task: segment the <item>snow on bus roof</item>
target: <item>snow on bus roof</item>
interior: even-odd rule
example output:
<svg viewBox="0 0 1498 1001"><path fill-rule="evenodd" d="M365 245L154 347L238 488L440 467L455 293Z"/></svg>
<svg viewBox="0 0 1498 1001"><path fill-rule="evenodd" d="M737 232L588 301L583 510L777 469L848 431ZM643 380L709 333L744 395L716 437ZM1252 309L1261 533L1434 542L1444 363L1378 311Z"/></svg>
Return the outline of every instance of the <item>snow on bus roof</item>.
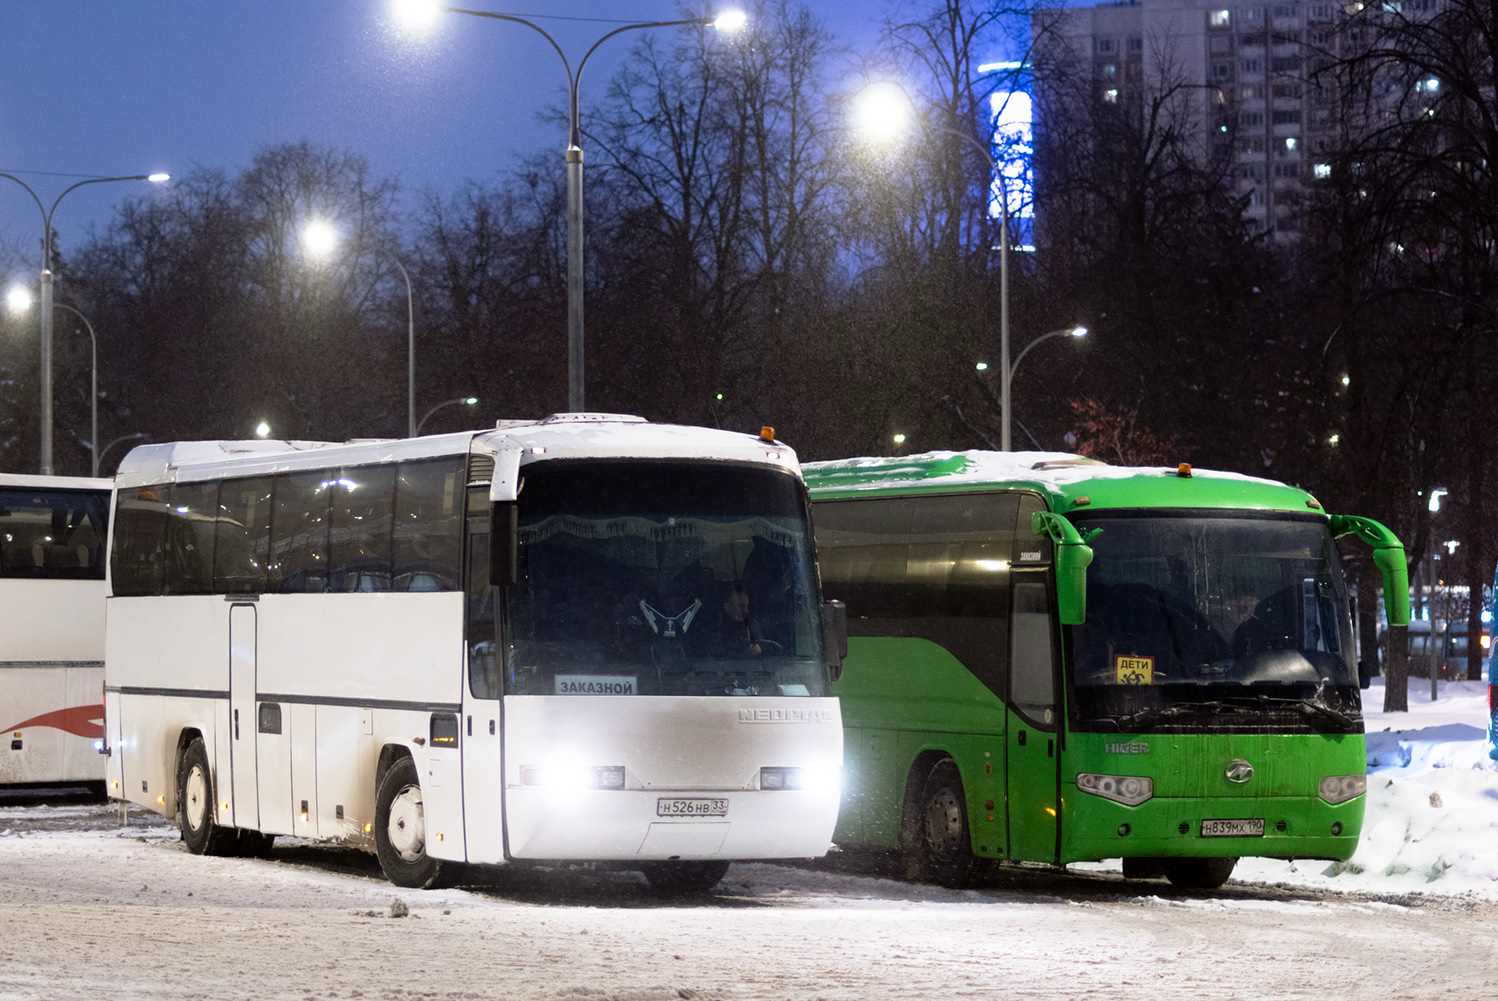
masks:
<svg viewBox="0 0 1498 1001"><path fill-rule="evenodd" d="M1200 502L1205 506L1283 507L1305 509L1307 493L1277 481L1225 471L1192 469L1189 478L1180 478L1176 466L1116 466L1071 453L1038 451L1010 452L972 451L936 451L905 456L855 458L804 463L803 472L810 489L831 494L852 494L869 491L932 489L998 484L1030 484L1057 495L1074 495L1084 483L1093 495L1110 484L1178 481L1213 487L1212 497L1200 494L1165 504ZM1114 498L1125 506L1136 506L1139 498Z"/></svg>
<svg viewBox="0 0 1498 1001"><path fill-rule="evenodd" d="M539 420L500 421L494 429L403 439L357 439L342 443L292 440L199 441L137 446L124 458L116 478L117 485L130 486L175 480L191 481L225 475L265 475L289 470L325 468L334 465L357 465L477 452L490 453L517 448L523 450L522 462L564 458L702 458L764 463L798 471L797 455L789 446L744 433L670 424L654 424L634 415L588 414L558 414Z"/></svg>

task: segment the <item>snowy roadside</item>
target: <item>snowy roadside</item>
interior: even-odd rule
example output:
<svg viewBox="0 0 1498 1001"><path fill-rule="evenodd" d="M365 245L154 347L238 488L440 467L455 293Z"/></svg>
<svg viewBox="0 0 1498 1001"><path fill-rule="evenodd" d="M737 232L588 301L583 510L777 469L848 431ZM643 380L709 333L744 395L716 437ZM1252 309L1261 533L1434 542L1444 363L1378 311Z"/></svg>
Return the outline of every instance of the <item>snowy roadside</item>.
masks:
<svg viewBox="0 0 1498 1001"><path fill-rule="evenodd" d="M1234 881L1291 887L1385 895L1428 894L1498 899L1498 762L1489 758L1486 731L1488 715L1487 682L1443 682L1435 702L1430 701L1428 682L1411 680L1408 713L1383 713L1383 678L1363 693L1368 755L1367 809L1359 849L1347 863L1246 858L1240 861L1233 874ZM1082 869L1118 870L1116 861L1099 867L1077 866Z"/></svg>

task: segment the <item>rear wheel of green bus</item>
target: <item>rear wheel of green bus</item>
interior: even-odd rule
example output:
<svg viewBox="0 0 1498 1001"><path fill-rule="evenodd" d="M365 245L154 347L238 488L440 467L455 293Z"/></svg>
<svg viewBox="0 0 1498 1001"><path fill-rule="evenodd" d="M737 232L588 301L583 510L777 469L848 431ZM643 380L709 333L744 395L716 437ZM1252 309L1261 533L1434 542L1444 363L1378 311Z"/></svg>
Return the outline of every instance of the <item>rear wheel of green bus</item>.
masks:
<svg viewBox="0 0 1498 1001"><path fill-rule="evenodd" d="M925 874L934 881L947 887L966 887L977 882L986 868L971 850L965 795L957 765L952 759L946 758L936 763L926 778L920 800L918 849Z"/></svg>
<svg viewBox="0 0 1498 1001"><path fill-rule="evenodd" d="M1195 889L1216 889L1222 886L1230 876L1237 862L1236 857L1209 857L1205 858L1173 858L1164 860L1164 873L1168 880L1177 887Z"/></svg>

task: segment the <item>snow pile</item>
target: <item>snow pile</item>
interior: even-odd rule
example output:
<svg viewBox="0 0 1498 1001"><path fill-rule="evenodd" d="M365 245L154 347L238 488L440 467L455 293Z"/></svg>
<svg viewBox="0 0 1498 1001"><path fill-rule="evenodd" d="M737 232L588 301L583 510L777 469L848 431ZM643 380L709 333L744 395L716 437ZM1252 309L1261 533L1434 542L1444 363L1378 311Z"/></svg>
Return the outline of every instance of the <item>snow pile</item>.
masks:
<svg viewBox="0 0 1498 1001"><path fill-rule="evenodd" d="M1359 847L1352 859L1345 863L1243 859L1235 869L1235 880L1384 894L1397 893L1469 894L1498 900L1498 762L1489 758L1487 685L1484 681L1442 683L1437 702L1430 701L1427 681L1411 680L1408 713L1383 713L1383 679L1376 679L1374 687L1364 693L1369 773L1366 815Z"/></svg>

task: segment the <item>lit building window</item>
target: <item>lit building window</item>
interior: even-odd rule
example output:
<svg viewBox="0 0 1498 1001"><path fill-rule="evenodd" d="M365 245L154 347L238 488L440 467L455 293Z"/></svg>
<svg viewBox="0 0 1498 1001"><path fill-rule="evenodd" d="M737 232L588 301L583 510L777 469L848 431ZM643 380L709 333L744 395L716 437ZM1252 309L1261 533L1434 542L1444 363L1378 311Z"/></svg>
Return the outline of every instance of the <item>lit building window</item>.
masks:
<svg viewBox="0 0 1498 1001"><path fill-rule="evenodd" d="M1209 25L1213 28L1225 28L1230 27L1230 10L1221 9L1209 12Z"/></svg>
<svg viewBox="0 0 1498 1001"><path fill-rule="evenodd" d="M1324 163L1318 163L1313 166L1314 177L1317 179L1328 179L1331 175L1331 165Z"/></svg>
<svg viewBox="0 0 1498 1001"><path fill-rule="evenodd" d="M1109 103L1112 104L1117 103L1119 92L1117 89L1108 89L1104 91L1102 96L1105 103Z"/></svg>
<svg viewBox="0 0 1498 1001"><path fill-rule="evenodd" d="M1294 151L1298 145L1298 140L1294 137L1284 137L1284 147L1286 151Z"/></svg>

